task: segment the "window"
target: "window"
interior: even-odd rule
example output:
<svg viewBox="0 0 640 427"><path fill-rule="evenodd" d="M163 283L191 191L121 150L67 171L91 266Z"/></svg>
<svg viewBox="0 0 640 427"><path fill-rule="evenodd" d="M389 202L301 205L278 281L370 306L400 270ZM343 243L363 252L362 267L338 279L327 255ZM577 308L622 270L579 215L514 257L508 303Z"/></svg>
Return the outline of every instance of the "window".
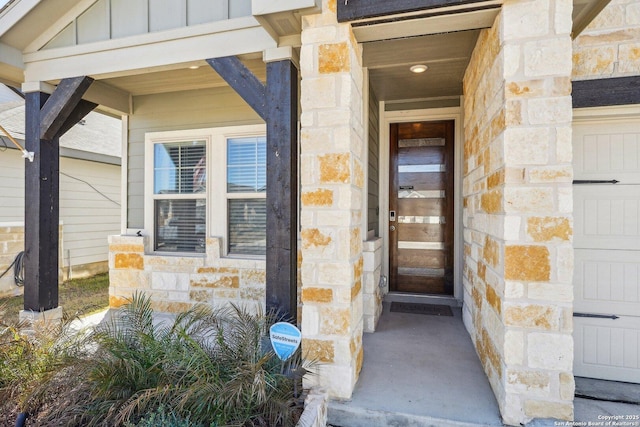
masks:
<svg viewBox="0 0 640 427"><path fill-rule="evenodd" d="M185 253L204 253L207 235L223 237L225 244L225 254L233 256L264 256L266 249L266 141L264 125L147 134L146 163L147 176L145 189L145 219L146 229L151 231L154 252Z"/></svg>
<svg viewBox="0 0 640 427"><path fill-rule="evenodd" d="M265 136L245 138L227 138L227 197L229 254L243 254L264 255L266 246L266 141Z"/></svg>

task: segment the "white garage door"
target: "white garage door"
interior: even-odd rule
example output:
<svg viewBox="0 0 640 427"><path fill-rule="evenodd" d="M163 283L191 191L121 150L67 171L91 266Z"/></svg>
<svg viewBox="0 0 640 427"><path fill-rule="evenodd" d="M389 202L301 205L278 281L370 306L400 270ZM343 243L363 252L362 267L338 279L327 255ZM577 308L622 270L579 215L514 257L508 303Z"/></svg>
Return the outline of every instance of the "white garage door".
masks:
<svg viewBox="0 0 640 427"><path fill-rule="evenodd" d="M575 257L574 290L574 333L575 345L574 374L579 376L640 383L640 116L629 118L586 120L576 120L573 127L574 173L574 239ZM613 180L620 182L606 183Z"/></svg>

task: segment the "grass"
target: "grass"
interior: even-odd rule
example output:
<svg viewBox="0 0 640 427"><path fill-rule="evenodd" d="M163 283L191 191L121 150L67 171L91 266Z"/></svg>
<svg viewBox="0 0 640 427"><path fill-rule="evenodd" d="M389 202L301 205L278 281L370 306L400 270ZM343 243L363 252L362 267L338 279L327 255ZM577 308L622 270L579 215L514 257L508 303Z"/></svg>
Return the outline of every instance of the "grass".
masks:
<svg viewBox="0 0 640 427"><path fill-rule="evenodd" d="M108 295L109 281L108 272L91 277L71 280L63 283L59 288L59 305L62 306L65 312L71 315L86 315L99 311L108 307ZM24 299L22 295L14 297L0 298L0 317L7 323L17 323L19 311L23 309Z"/></svg>

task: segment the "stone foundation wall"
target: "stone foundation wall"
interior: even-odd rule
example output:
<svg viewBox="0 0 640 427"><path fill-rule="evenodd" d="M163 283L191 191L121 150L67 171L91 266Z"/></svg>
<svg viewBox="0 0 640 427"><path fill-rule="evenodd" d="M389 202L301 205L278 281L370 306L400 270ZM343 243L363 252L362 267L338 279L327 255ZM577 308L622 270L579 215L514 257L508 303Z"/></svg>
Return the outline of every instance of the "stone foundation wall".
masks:
<svg viewBox="0 0 640 427"><path fill-rule="evenodd" d="M256 310L265 310L265 260L226 258L220 257L222 240L218 238L208 238L206 244L206 257L144 254L149 240L145 237L131 236L109 236L109 245L110 307L116 308L124 304L135 292L142 291L152 298L152 305L154 309L162 312L177 313L187 310L197 303L203 303L215 307L233 303Z"/></svg>
<svg viewBox="0 0 640 427"><path fill-rule="evenodd" d="M0 223L0 273L4 272L14 261L19 252L24 251L24 224L20 223ZM13 266L0 280L0 296L6 296L21 295L24 289L15 285ZM60 247L59 254L59 270L58 279L59 283L63 283L63 272L62 247ZM59 230L60 246L62 246L63 236L63 225L60 225Z"/></svg>
<svg viewBox="0 0 640 427"><path fill-rule="evenodd" d="M492 29L482 31L464 78L465 139L463 192L464 256L464 318L499 404L504 422L511 425L523 424L534 418L555 418L569 420L573 418L572 274L573 270L572 225L571 68L571 0L506 1Z"/></svg>
<svg viewBox="0 0 640 427"><path fill-rule="evenodd" d="M376 328L377 323L382 312L382 300L387 289L380 286L383 250L382 246L383 238L375 238L370 240L365 241L363 245L363 276L364 329L364 332L374 332Z"/></svg>
<svg viewBox="0 0 640 427"><path fill-rule="evenodd" d="M320 361L319 375L308 379L305 386L318 385L325 388L331 397L346 399L350 397L361 368L363 359L362 339L363 327L363 270L362 201L365 196L364 163L366 145L364 139L362 50L355 40L349 24L338 24L336 17L336 0L323 0L322 13L302 17L302 24L300 68L301 74L301 152L300 156L301 208L302 349L306 357Z"/></svg>
<svg viewBox="0 0 640 427"><path fill-rule="evenodd" d="M24 226L15 224L0 224L0 273L4 272L13 262L16 256L19 252L24 250ZM22 293L22 289L15 286L13 268L6 273L4 277L0 278L0 296L4 296L17 295Z"/></svg>
<svg viewBox="0 0 640 427"><path fill-rule="evenodd" d="M573 41L573 80L581 80L630 76L640 75L640 3L636 0L612 0L582 33Z"/></svg>

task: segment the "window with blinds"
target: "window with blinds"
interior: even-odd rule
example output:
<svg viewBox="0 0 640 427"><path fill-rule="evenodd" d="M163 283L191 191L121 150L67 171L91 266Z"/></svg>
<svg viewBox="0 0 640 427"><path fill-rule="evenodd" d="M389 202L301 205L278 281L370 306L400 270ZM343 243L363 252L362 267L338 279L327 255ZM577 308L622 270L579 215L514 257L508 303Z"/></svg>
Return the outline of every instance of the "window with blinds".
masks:
<svg viewBox="0 0 640 427"><path fill-rule="evenodd" d="M160 252L205 252L206 227L206 141L202 140L162 143L155 143L153 149L153 191L154 231L154 250Z"/></svg>
<svg viewBox="0 0 640 427"><path fill-rule="evenodd" d="M266 250L266 138L262 136L254 137L232 138L227 139L227 192L228 254L264 255Z"/></svg>

